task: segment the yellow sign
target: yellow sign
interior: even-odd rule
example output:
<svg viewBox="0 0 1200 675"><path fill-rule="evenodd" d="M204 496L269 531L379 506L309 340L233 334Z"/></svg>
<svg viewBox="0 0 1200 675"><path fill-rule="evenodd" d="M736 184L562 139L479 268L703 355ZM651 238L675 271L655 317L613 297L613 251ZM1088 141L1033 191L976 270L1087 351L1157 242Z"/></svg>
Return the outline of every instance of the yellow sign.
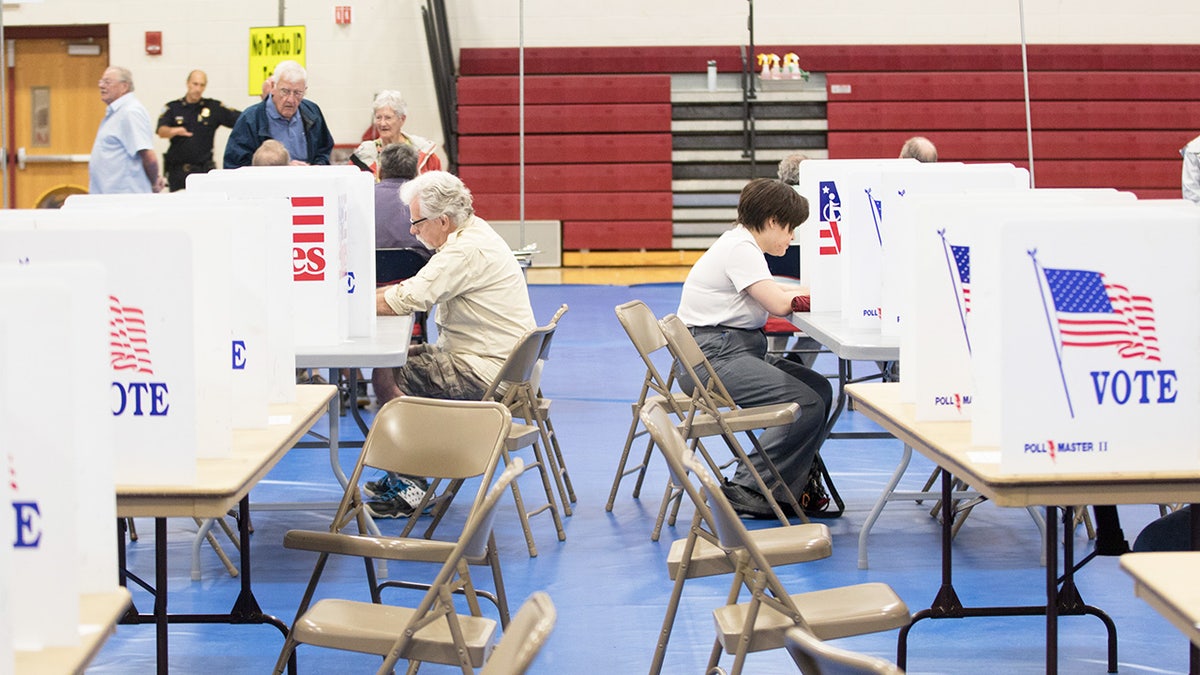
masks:
<svg viewBox="0 0 1200 675"><path fill-rule="evenodd" d="M251 27L249 38L249 82L248 93L253 96L259 95L264 81L269 78L278 62L289 60L294 60L304 66L306 62L306 26L301 26Z"/></svg>

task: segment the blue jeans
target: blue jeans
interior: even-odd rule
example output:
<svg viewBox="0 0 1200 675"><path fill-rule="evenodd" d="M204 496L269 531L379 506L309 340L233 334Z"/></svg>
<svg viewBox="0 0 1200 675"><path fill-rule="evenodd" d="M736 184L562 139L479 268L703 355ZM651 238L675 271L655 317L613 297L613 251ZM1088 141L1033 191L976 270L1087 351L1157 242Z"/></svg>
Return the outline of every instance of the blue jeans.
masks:
<svg viewBox="0 0 1200 675"><path fill-rule="evenodd" d="M832 387L826 378L798 363L766 354L767 342L765 334L761 331L716 327L697 327L692 330L698 344L737 405L743 407L796 402L800 407L800 415L792 425L764 430L758 437L764 452L776 466L785 482L796 496L802 494L827 421L832 401ZM748 469L740 464L730 482L758 491L758 487ZM748 446L744 446L755 469L769 482L771 474L757 452ZM690 387L690 383L677 364L676 371L684 387ZM784 496L777 492L777 499Z"/></svg>

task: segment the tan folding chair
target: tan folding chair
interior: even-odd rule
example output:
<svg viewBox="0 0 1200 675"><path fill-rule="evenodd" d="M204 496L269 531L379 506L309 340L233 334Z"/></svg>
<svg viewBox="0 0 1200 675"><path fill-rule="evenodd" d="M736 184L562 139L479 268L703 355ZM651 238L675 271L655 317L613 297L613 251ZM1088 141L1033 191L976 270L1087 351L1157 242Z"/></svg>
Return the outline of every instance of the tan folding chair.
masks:
<svg viewBox="0 0 1200 675"><path fill-rule="evenodd" d="M426 500L444 480L453 495L465 480L479 476L481 482L471 509L476 512L498 466L512 420L507 408L497 403L433 399L407 396L391 400L379 410L328 531L291 530L284 536L284 547L320 553L296 616L303 613L311 601L328 559L333 554L364 558L371 601L381 603L381 590L388 587L427 589L429 584L394 580L381 583L376 578L374 560L387 560L443 563L455 547L455 542L430 540L410 538L408 532L425 505L418 506L401 536L372 536L367 528L369 520L357 486L363 471L368 467L433 478ZM472 591L496 603L503 625L508 622L508 607L496 546L487 532L482 550L469 550L467 560L472 564L488 566L492 573L495 593ZM438 504L439 516L449 507L449 499ZM357 525L357 533L351 531L351 524Z"/></svg>
<svg viewBox="0 0 1200 675"><path fill-rule="evenodd" d="M734 559L736 567L727 603L713 612L717 634L706 672L717 668L723 651L736 656L730 675L741 673L748 653L784 647L786 629L800 627L824 640L896 629L909 625L911 618L907 606L888 585L876 582L853 585L789 595L776 575L766 555L750 535L704 464L693 457L685 458L685 465L697 476L708 499L721 546ZM750 602L737 603L742 588L749 592Z"/></svg>
<svg viewBox="0 0 1200 675"><path fill-rule="evenodd" d="M672 355L695 385L690 393L691 397L680 432L701 452L714 474L720 474L719 467L710 455L695 443L700 439L720 435L734 456L747 468L781 524L787 525L789 521L774 496L774 487L780 487L796 515L807 522L803 509L771 459L762 449L755 432L768 428L791 425L799 416L799 406L795 403L783 403L744 408L737 405L683 321L677 315L671 314L661 319L659 323ZM743 432L768 469L774 484L768 484L751 461L735 435ZM682 497L679 486L668 485L658 517L661 522L672 502L677 506Z"/></svg>
<svg viewBox="0 0 1200 675"><path fill-rule="evenodd" d="M541 591L537 591L528 598L504 631L500 640L480 671L480 675L523 675L532 663L552 631L556 620L556 610L549 595Z"/></svg>
<svg viewBox="0 0 1200 675"><path fill-rule="evenodd" d="M803 675L904 675L904 671L894 664L884 659L836 647L824 642L805 630L793 627L785 632L786 648Z"/></svg>
<svg viewBox="0 0 1200 675"><path fill-rule="evenodd" d="M442 557L442 567L417 607L413 608L341 599L321 599L309 609L306 604L311 598L311 584L274 668L275 675L281 674L296 647L301 644L380 655L385 657L377 673L383 675L390 673L401 658L409 662L409 672L415 672L420 662L433 662L459 666L465 675L482 666L494 640L497 622L481 615L475 591L469 575L467 560L481 556L490 545L492 525L500 497L523 470L522 460L516 457L472 511L457 543ZM453 597L455 593L465 594L472 614L464 615L457 613ZM503 441L498 436L496 446Z"/></svg>
<svg viewBox="0 0 1200 675"><path fill-rule="evenodd" d="M720 545L716 532L713 517L698 488L689 477L684 464L684 456L694 456L660 402L652 402L642 409L641 420L666 461L676 484L680 485L696 508L687 538L673 542L667 557L668 575L674 583L650 671L652 675L661 672L668 643L686 579L733 573L736 567L732 559ZM826 558L832 554L831 534L825 524L802 524L752 530L749 534L773 565L784 565Z"/></svg>
<svg viewBox="0 0 1200 675"><path fill-rule="evenodd" d="M526 510L523 496L517 482L512 483L512 491L530 556L536 558L537 550L529 523L529 518L543 512L550 512L559 541L565 541L566 536L554 491L555 482L551 477L554 467L547 460L550 442L545 430L538 422L535 384L533 379L546 335L554 332L552 325L531 330L519 339L496 377L483 396L483 401L497 401L508 408L515 419L521 419L524 423L513 422L502 456L506 465L512 461L512 453L527 447L533 448L534 461L527 464L527 468L538 468L547 501L534 509ZM564 492L560 495L564 501L568 498ZM439 519L435 511L434 527Z"/></svg>
<svg viewBox="0 0 1200 675"><path fill-rule="evenodd" d="M551 465L550 470L555 479L561 500L563 515L568 516L572 515L571 505L577 501L563 455L550 416L552 400L544 396L540 383L545 364L549 359L550 347L560 319L568 311L568 305L562 304L545 327L551 329L544 337L533 379L533 387L537 404L535 411L538 425L547 444L546 455Z"/></svg>
<svg viewBox="0 0 1200 675"><path fill-rule="evenodd" d="M647 432L641 426L640 415L643 407L652 401L661 401L670 412L683 420L685 407L690 403L691 396L674 390L674 372L669 367L665 378L651 358L653 354L667 347L667 343L658 324L658 319L642 300L632 300L616 307L615 312L620 323L626 332L646 367L638 399L631 404L632 418L625 443L623 447L606 506L606 511L612 512L621 480L625 477L636 473L637 477L632 494L635 499L639 498L655 443L649 438L640 464L628 468L629 455L635 441Z"/></svg>

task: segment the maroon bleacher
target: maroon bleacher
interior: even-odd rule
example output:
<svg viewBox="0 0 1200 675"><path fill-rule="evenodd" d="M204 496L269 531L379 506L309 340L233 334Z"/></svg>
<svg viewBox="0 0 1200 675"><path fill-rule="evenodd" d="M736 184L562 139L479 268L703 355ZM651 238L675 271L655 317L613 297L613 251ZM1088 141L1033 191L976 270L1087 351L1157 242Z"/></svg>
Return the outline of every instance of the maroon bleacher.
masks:
<svg viewBox="0 0 1200 675"><path fill-rule="evenodd" d="M531 48L525 50L526 218L562 220L564 250L666 249L671 247L671 134L670 73L703 73L708 60L715 60L722 73L741 70L738 46L635 47ZM1179 148L1200 132L1200 106L1190 105L1200 87L1200 45L1030 45L1027 50L1036 183L1040 187L1110 187L1131 190L1143 198L1179 197ZM908 135L930 136L944 161L1007 162L1028 167L1024 82L1020 45L757 45L755 52L798 53L803 68L828 75L827 146L831 158L894 156ZM459 167L485 218L517 218L518 51L510 48L462 49L458 87Z"/></svg>

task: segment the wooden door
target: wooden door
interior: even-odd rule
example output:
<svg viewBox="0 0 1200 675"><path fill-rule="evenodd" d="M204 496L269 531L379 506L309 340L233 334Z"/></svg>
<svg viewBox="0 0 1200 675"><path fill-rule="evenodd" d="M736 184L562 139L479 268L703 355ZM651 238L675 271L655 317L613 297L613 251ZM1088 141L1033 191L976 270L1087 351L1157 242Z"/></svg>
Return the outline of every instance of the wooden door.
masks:
<svg viewBox="0 0 1200 675"><path fill-rule="evenodd" d="M90 42L100 47L97 54L68 54L68 43L79 43L63 38L24 38L12 40L10 79L10 112L14 133L11 143L13 159L9 166L13 208L52 207L68 194L86 192L88 187L88 157L106 107L99 97L98 81L107 67L109 58L106 39L97 39Z"/></svg>

